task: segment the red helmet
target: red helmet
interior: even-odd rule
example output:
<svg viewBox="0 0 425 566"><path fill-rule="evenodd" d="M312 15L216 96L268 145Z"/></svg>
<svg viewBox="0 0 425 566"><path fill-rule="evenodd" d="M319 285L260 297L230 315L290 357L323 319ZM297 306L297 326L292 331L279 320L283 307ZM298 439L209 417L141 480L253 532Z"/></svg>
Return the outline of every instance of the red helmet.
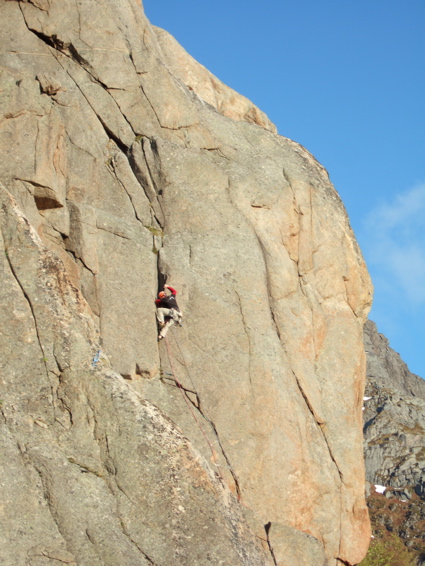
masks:
<svg viewBox="0 0 425 566"><path fill-rule="evenodd" d="M163 291L162 291L158 293L158 298L162 298L166 296L165 292Z"/></svg>

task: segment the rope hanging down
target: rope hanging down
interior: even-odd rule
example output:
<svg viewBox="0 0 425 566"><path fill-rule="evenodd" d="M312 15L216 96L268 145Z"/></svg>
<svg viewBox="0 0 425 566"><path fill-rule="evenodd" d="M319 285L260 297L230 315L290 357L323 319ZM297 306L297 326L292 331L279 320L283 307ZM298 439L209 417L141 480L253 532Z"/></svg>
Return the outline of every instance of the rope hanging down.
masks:
<svg viewBox="0 0 425 566"><path fill-rule="evenodd" d="M170 346L167 335L165 341L167 349L167 352L170 363L172 374L167 373L166 375L172 375L176 384L180 390L182 395L192 414L192 415L203 435L210 448L215 465L218 469L219 476L223 483L226 483L217 460L217 455L210 441L202 427L193 409L193 405L189 400L186 394L186 390L177 378ZM242 498L241 490L235 473L225 453L223 451L223 456L227 463L230 472L235 483L236 491L238 502L251 511L261 520L261 518L256 511L246 493L244 495L244 499L247 499L249 505L246 504ZM196 387L188 370L184 355L175 335L173 333L173 337L182 357L185 368L190 381L193 387L194 392L200 405L200 399ZM202 411L201 413L211 425L217 437L219 443L218 434L210 418ZM268 540L263 538L256 535L263 540Z"/></svg>
<svg viewBox="0 0 425 566"><path fill-rule="evenodd" d="M208 437L202 427L193 409L192 403L188 399L185 393L184 387L177 378L176 372L174 366L173 358L171 352L170 346L168 341L168 337L166 335L165 340L167 352L170 363L171 368L174 379L185 401L189 408L192 415L207 443L211 451L214 464L217 467L219 476L222 481L225 482L224 478L217 460L217 455Z"/></svg>

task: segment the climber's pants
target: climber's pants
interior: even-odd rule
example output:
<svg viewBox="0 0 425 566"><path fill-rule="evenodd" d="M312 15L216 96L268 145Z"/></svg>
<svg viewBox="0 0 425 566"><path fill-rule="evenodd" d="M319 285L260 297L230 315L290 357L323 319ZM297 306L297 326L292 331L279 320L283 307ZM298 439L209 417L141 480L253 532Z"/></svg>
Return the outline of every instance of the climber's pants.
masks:
<svg viewBox="0 0 425 566"><path fill-rule="evenodd" d="M160 332L160 337L161 335L164 339L169 329L173 324L174 326L174 320L173 318L169 318L163 327Z"/></svg>
<svg viewBox="0 0 425 566"><path fill-rule="evenodd" d="M158 322L164 325L165 317L169 318L161 330L160 336L165 337L170 327L176 322L180 322L182 316L181 312L174 309L162 308L158 308L156 313Z"/></svg>
<svg viewBox="0 0 425 566"><path fill-rule="evenodd" d="M174 309L162 308L157 308L156 314L158 322L162 324L164 323L165 319L165 317L167 317L174 321L174 320L178 320L182 317L180 312Z"/></svg>

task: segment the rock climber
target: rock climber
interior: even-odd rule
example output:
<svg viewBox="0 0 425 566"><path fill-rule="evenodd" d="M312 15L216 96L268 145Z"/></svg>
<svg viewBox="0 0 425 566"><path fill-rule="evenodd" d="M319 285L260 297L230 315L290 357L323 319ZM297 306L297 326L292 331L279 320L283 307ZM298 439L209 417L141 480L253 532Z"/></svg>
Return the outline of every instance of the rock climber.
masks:
<svg viewBox="0 0 425 566"><path fill-rule="evenodd" d="M158 337L158 341L161 341L166 335L170 327L175 323L181 326L182 314L177 304L176 297L177 291L169 285L164 285L164 290L168 289L172 295L167 295L165 291L159 292L158 297L155 301L157 307L156 316L161 330Z"/></svg>

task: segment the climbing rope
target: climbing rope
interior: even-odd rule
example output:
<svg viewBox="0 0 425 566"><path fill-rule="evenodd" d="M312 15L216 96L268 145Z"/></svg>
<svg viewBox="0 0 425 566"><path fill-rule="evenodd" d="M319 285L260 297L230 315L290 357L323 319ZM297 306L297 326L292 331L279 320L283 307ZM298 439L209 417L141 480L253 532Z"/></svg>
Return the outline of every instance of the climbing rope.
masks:
<svg viewBox="0 0 425 566"><path fill-rule="evenodd" d="M167 335L165 339L168 357L170 362L171 369L175 382L179 389L192 415L207 443L211 451L212 456L214 464L217 468L220 479L224 482L224 478L217 460L217 455L213 447L213 446L204 430L195 413L193 409L192 403L188 399L183 386L177 378L170 346ZM194 387L196 396L199 398L196 392L196 390Z"/></svg>
<svg viewBox="0 0 425 566"><path fill-rule="evenodd" d="M172 373L162 372L166 375L172 376L190 410L193 417L201 431L211 451L213 457L214 463L218 469L220 478L224 484L226 483L217 460L217 455L212 444L207 436L193 410L193 404L187 399L186 390L177 378L170 346L166 335L165 340ZM235 473L226 455L223 450L223 455L235 484L237 498L239 503L254 513L254 515L261 519L251 502L246 492L243 498L249 503L247 504L242 498L241 490ZM172 333L175 342L181 355L182 361L189 379L193 388L192 392L196 397L200 405L200 398L193 380L191 376L182 350L174 333ZM213 423L204 410L202 410L202 414L212 428L217 437L217 441L220 445L218 434ZM201 410L199 406L197 410Z"/></svg>
<svg viewBox="0 0 425 566"><path fill-rule="evenodd" d="M195 385L190 374L184 355L177 339L174 333L172 333L175 342L182 358L184 367L185 367L187 375L197 396L198 402L200 402L200 398L197 392L196 386ZM207 416L207 420L210 421L210 420Z"/></svg>
<svg viewBox="0 0 425 566"><path fill-rule="evenodd" d="M210 441L194 411L192 402L188 398L186 392L188 391L177 378L175 367L170 345L167 336L165 336L165 343L172 373L163 372L164 375L172 376L184 399L192 415L207 443L211 451L212 457L222 483L226 484L224 477L217 459L217 455ZM223 450L223 456L227 464L235 484L237 498L239 503L251 511L261 522L262 518L255 510L255 509L246 493L244 495L244 499L248 500L249 506L244 502L242 498L240 487L235 474L226 455ZM182 365L184 365L187 374L193 388L193 393L196 397L200 406L200 397L189 371L187 365L184 355L175 335L172 333L175 342L178 348L183 361ZM202 410L203 415L214 431L214 433L217 437L217 441L219 442L218 434L213 423L207 414ZM265 539L257 534L256 537L268 542L268 534ZM200 407L197 409L201 411Z"/></svg>
<svg viewBox="0 0 425 566"><path fill-rule="evenodd" d="M185 368L188 377L193 387L193 391L188 390L187 388L183 388L185 392L193 393L196 397L198 405L196 406L198 410L211 427L217 439L215 443L219 445L223 456L233 480L235 487L237 498L239 502L247 507L242 500L242 494L236 474L221 444L217 429L213 421L212 421L205 408L201 407L201 398L197 390L197 388L190 374L187 363L185 359L184 354L174 333L172 333L173 337L182 359L180 362ZM186 394L184 398L187 398Z"/></svg>

